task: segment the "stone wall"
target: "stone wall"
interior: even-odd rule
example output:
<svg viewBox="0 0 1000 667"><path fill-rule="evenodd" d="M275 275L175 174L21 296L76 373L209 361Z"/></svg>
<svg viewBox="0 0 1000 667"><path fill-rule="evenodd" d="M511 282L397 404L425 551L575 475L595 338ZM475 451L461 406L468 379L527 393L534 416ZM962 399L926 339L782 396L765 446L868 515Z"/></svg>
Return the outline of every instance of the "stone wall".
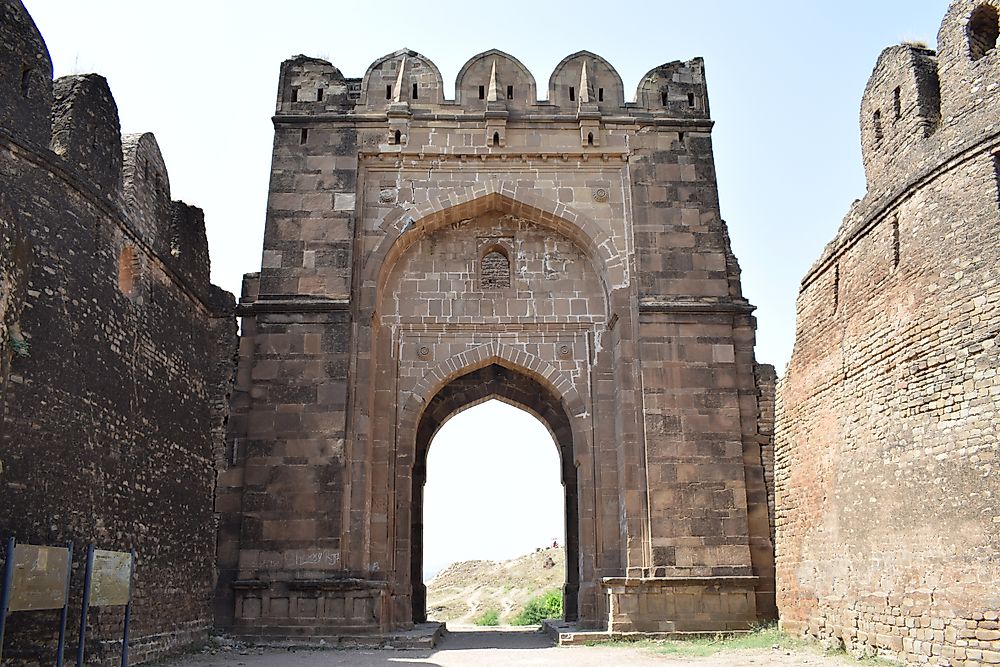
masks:
<svg viewBox="0 0 1000 667"><path fill-rule="evenodd" d="M612 66L593 53L567 56L551 73L544 102L532 75L514 57L492 49L474 57L459 71L455 100L444 100L441 74L430 60L411 50L380 57L360 79L347 78L329 62L298 56L283 63L279 80L272 174L261 272L245 280L240 364L230 427L231 463L220 479L220 574L216 607L221 624L243 634L336 636L409 627L424 615L420 573L423 459L435 428L454 412L493 395L540 415L558 439L567 491L567 615L587 627L606 627L620 578L641 603L617 614L616 628L650 626L673 585L690 594L692 577L704 577L703 588L743 601L722 619L716 597L697 595L706 629L740 627L774 614L771 538L753 357L754 323L719 210L703 62L699 59L659 66L643 77L632 103Z"/></svg>
<svg viewBox="0 0 1000 667"><path fill-rule="evenodd" d="M885 49L872 75L861 105L862 146L869 184L865 198L854 205L837 235L801 283L794 354L779 388L776 445L778 603L783 626L790 631L842 641L852 650L941 665L973 665L1000 662L1000 633L997 626L1000 534L995 498L1000 490L996 468L1000 353L1000 299L998 185L1000 51L994 48L975 59L975 15L987 14L994 39L997 31L997 2L953 1L938 35L938 52L909 44Z"/></svg>
<svg viewBox="0 0 1000 667"><path fill-rule="evenodd" d="M166 170L152 134L121 137L115 103L105 80L97 75L70 76L53 82L46 46L20 2L2 2L0 138L0 276L4 325L0 495L0 532L26 543L60 545L72 540L77 553L72 605L78 610L85 545L138 552L132 634L132 660L145 661L204 639L212 623L210 596L214 576L215 536L212 502L217 460L222 454L236 332L232 297L208 282L209 260L202 211L171 200ZM38 620L46 614L16 613L9 618L4 656L21 664L52 663L55 623ZM112 661L120 646L122 609L91 610L90 657L96 662Z"/></svg>

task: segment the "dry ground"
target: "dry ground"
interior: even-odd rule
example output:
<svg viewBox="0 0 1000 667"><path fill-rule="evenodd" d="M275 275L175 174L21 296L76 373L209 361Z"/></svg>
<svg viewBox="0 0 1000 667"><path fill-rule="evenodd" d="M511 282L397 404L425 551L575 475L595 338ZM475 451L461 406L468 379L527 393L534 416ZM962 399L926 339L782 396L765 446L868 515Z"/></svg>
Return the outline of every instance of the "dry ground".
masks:
<svg viewBox="0 0 1000 667"><path fill-rule="evenodd" d="M450 667L507 667L520 666L553 667L742 667L749 666L772 667L845 667L858 663L841 656L825 656L809 649L770 648L733 650L706 657L673 657L656 654L650 647L602 646L556 647L542 634L533 630L486 629L448 633L434 650L357 649L345 650L312 650L282 651L249 649L188 656L169 663L169 667L404 667L411 665Z"/></svg>
<svg viewBox="0 0 1000 667"><path fill-rule="evenodd" d="M429 619L446 622L451 627L473 625L476 618L493 609L500 614L500 624L507 624L520 612L529 600L551 589L561 589L565 579L565 553L563 548L546 548L508 561L466 561L454 563L441 571L427 583L427 610Z"/></svg>

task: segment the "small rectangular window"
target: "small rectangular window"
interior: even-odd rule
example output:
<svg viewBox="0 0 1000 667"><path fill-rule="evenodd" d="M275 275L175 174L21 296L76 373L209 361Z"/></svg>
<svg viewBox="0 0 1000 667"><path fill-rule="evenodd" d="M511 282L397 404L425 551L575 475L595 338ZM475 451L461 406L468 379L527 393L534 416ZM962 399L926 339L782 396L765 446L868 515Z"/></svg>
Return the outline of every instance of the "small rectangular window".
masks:
<svg viewBox="0 0 1000 667"><path fill-rule="evenodd" d="M478 88L478 95L480 100L486 99L485 98L485 86L481 85Z"/></svg>
<svg viewBox="0 0 1000 667"><path fill-rule="evenodd" d="M418 85L415 81L412 85L412 99L418 99Z"/></svg>
<svg viewBox="0 0 1000 667"><path fill-rule="evenodd" d="M324 89L322 88L317 88L317 94L316 98L318 102L319 102L323 101L324 93Z"/></svg>
<svg viewBox="0 0 1000 667"><path fill-rule="evenodd" d="M696 98L694 92L689 92L687 95L688 103L689 108L696 108Z"/></svg>
<svg viewBox="0 0 1000 667"><path fill-rule="evenodd" d="M296 102L298 101L298 97L299 89L297 88L292 88L291 93L291 102Z"/></svg>
<svg viewBox="0 0 1000 667"><path fill-rule="evenodd" d="M386 90L385 99L387 100L391 100L392 98L392 86L387 84L386 86Z"/></svg>
<svg viewBox="0 0 1000 667"><path fill-rule="evenodd" d="M508 84L507 89L507 94L506 96L508 100L514 99L513 98L513 86Z"/></svg>
<svg viewBox="0 0 1000 667"><path fill-rule="evenodd" d="M569 97L570 101L575 101L575 89L572 85L569 88Z"/></svg>
<svg viewBox="0 0 1000 667"><path fill-rule="evenodd" d="M665 109L668 105L668 92L667 90L663 90L662 92L661 90L661 104Z"/></svg>
<svg viewBox="0 0 1000 667"><path fill-rule="evenodd" d="M598 92L598 101L603 103L604 99L604 89L599 87Z"/></svg>
<svg viewBox="0 0 1000 667"><path fill-rule="evenodd" d="M300 132L300 145L306 144L308 140L308 129L303 128Z"/></svg>

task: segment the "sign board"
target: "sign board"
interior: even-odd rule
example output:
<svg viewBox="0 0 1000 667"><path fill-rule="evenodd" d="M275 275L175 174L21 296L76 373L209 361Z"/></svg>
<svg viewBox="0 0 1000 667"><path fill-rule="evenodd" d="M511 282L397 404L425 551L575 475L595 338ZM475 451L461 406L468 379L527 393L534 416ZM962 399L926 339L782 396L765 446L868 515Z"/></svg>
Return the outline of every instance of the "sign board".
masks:
<svg viewBox="0 0 1000 667"><path fill-rule="evenodd" d="M69 552L67 548L40 546L25 544L17 544L14 549L14 569L8 610L12 612L17 611L60 609L66 605Z"/></svg>
<svg viewBox="0 0 1000 667"><path fill-rule="evenodd" d="M130 590L130 584L132 573L132 561L130 552L121 552L101 550L94 550L94 556L90 600L90 606L123 606L129 604Z"/></svg>

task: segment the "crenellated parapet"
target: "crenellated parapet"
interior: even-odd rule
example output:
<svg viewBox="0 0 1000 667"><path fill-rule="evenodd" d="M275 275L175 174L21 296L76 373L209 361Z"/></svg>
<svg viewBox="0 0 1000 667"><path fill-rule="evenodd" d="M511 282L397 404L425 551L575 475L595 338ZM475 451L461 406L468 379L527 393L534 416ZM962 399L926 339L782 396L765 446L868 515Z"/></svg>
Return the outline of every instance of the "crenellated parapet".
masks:
<svg viewBox="0 0 1000 667"><path fill-rule="evenodd" d="M53 152L62 157L76 170L98 189L111 195L117 195L121 189L123 160L121 132L116 104L105 78L96 74L61 77L54 82L54 103L52 111L52 134L50 146Z"/></svg>
<svg viewBox="0 0 1000 667"><path fill-rule="evenodd" d="M996 0L960 0L951 4L939 30L937 52L917 42L888 47L882 52L869 79L861 104L860 121L862 148L870 201L904 187L928 170L995 134L994 120L1000 108L993 91L1000 82L1000 54L996 49L1000 14L1000 3Z"/></svg>
<svg viewBox="0 0 1000 667"><path fill-rule="evenodd" d="M19 136L37 146L48 146L51 131L50 116L52 105L52 63L46 46L33 21L20 2L6 0L0 4L0 79L5 93L0 98L0 127Z"/></svg>
<svg viewBox="0 0 1000 667"><path fill-rule="evenodd" d="M938 51L916 43L907 43L886 48L879 57L863 95L860 108L860 136L867 183L866 195L852 206L837 235L803 281L806 286L834 264L839 254L881 221L891 217L893 209L908 198L922 184L946 167L977 159L978 155L996 153L1000 142L1000 128L995 121L1000 113L1000 98L995 94L1000 82L1000 49L996 48L1000 24L1000 0L955 0L950 6L938 32Z"/></svg>
<svg viewBox="0 0 1000 667"><path fill-rule="evenodd" d="M203 300L209 292L208 253L202 216L177 215L176 211L189 209L184 203L171 201L168 173L154 136L150 133L122 136L117 106L106 79L98 74L71 75L53 81L51 59L34 23L20 3L11 1L0 4L3 20L0 26L0 76L7 91L0 106L0 126L3 136L88 197L117 214L107 219L116 221L135 246L145 248L164 265L174 268L182 281ZM327 66L335 75L324 70L315 72L316 80L334 80L340 73Z"/></svg>
<svg viewBox="0 0 1000 667"><path fill-rule="evenodd" d="M463 65L456 79L454 99L445 99L441 72L430 59L412 50L402 49L377 59L360 79L345 79L337 68L323 60L298 56L282 63L277 109L279 114L379 113L390 114L405 112L417 114L438 112L478 114L499 108L513 115L536 114L575 114L581 110L581 103L604 115L626 115L640 113L685 117L708 117L703 60L667 63L652 70L643 77L632 100L626 100L623 83L615 68L599 55L586 51L571 54L558 63L548 79L545 99L539 99L535 77L518 59L494 48L476 55Z"/></svg>

